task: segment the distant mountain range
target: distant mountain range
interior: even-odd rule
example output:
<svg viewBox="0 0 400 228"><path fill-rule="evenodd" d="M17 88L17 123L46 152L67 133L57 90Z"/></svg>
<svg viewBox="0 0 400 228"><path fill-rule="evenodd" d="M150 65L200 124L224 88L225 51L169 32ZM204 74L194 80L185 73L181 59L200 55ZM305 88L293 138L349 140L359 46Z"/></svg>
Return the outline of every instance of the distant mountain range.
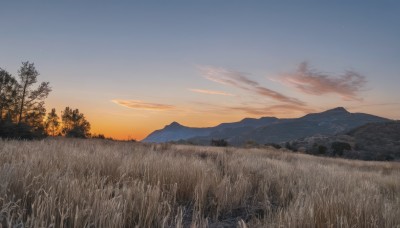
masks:
<svg viewBox="0 0 400 228"><path fill-rule="evenodd" d="M341 107L318 113L309 114L299 118L281 119L274 117L263 117L258 119L252 118L246 118L238 122L220 124L214 127L200 128L195 128L184 126L176 122L170 124L159 130L155 131L146 137L142 142L160 142L183 141L205 145L209 145L212 139L224 139L231 145L241 145L249 141L252 141L260 144L273 143L280 143L289 141L318 135L327 136L335 135L359 127L368 123L373 123L391 121L388 119L364 113L351 113Z"/></svg>

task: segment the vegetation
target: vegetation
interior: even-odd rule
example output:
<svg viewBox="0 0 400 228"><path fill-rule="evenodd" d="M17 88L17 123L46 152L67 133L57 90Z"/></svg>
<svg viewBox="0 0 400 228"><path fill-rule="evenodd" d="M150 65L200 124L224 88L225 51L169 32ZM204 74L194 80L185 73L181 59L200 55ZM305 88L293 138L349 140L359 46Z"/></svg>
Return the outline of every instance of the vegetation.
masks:
<svg viewBox="0 0 400 228"><path fill-rule="evenodd" d="M281 149L282 147L282 146L276 143L269 143L265 144L265 146L269 146L274 148L277 149Z"/></svg>
<svg viewBox="0 0 400 228"><path fill-rule="evenodd" d="M400 227L400 164L395 162L371 162L317 157L268 149L242 149L164 144L144 144L93 139L89 140L51 138L40 141L0 141L0 226L7 227Z"/></svg>
<svg viewBox="0 0 400 228"><path fill-rule="evenodd" d="M341 142L333 142L331 145L332 150L333 148L333 155L343 156L343 153L346 151L350 151L352 149L350 144L349 143Z"/></svg>
<svg viewBox="0 0 400 228"><path fill-rule="evenodd" d="M227 147L228 146L228 142L226 140L222 139L212 139L211 142L211 146L223 147Z"/></svg>
<svg viewBox="0 0 400 228"><path fill-rule="evenodd" d="M86 138L90 136L90 124L86 119L83 113L80 113L78 109L74 110L68 107L66 107L62 115L63 126L62 131L63 134L68 137L79 138Z"/></svg>
<svg viewBox="0 0 400 228"><path fill-rule="evenodd" d="M45 135L43 120L45 116L46 111L44 107L44 102L51 90L48 82L43 82L34 89L33 87L37 82L37 77L39 74L35 68L34 64L29 62L23 62L18 72L19 81L5 70L0 69L0 95L1 99L0 104L0 136L3 137L29 139L29 138L42 137Z"/></svg>
<svg viewBox="0 0 400 228"><path fill-rule="evenodd" d="M8 72L0 68L0 138L19 139L29 139L42 138L48 135L55 136L61 135L69 137L86 138L90 136L90 124L82 113L77 109L74 110L67 107L63 113L61 123L55 109L52 109L45 120L46 113L45 104L45 100L51 91L49 82L43 82L39 84L36 89L33 88L37 81L39 74L33 63L27 62L23 62L18 72L19 81Z"/></svg>
<svg viewBox="0 0 400 228"><path fill-rule="evenodd" d="M57 114L55 109L53 108L50 113L48 113L46 122L45 123L45 128L49 135L54 136L55 136L59 135L60 131L60 127L61 123L60 124L59 118Z"/></svg>

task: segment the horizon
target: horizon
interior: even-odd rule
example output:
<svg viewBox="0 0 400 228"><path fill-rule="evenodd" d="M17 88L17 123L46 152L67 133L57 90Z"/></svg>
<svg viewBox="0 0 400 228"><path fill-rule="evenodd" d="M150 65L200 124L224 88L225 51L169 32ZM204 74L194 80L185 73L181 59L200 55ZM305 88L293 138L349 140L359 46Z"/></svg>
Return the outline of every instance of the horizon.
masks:
<svg viewBox="0 0 400 228"><path fill-rule="evenodd" d="M400 92L398 88L400 67L397 61L400 57L400 2L388 1L336 2L323 3L316 1L298 2L290 4L258 1L251 3L237 1L215 2L211 1L193 2L172 1L168 4L119 2L113 3L94 1L3 3L0 12L0 24L3 33L0 39L0 67L16 76L22 61L33 61L39 73L38 82L48 81L53 90L46 100L47 113L54 107L59 114L66 106L79 109L92 125L92 133L101 134L118 139L142 139L152 132L173 122L192 127L210 127L223 123L236 122L246 118L274 117L281 118L297 118L310 113L316 113L342 106L351 113L361 112L396 120L400 120Z"/></svg>
<svg viewBox="0 0 400 228"><path fill-rule="evenodd" d="M352 114L360 114L358 113L373 115L373 114L358 112L350 112L344 107L343 107L337 106L339 107L335 107L319 112L313 112L307 113L303 115L297 117L287 118L281 118L274 116L267 116L253 117L255 118L249 117L245 117L237 121L231 122L225 122L219 123L215 125L209 126L205 126L206 128L209 127L215 127L221 124L226 123L233 123L242 121L246 119L256 119L269 118L288 119L292 119L301 118L306 116L310 114L318 114L338 109L343 109L343 110ZM164 126L164 127L169 126L175 123L182 126L187 127L193 127L191 126L184 125L180 123L178 122L180 121L174 121L170 123ZM388 119L392 121L398 121L397 119L393 119L387 118ZM382 116L377 116L380 117ZM385 118L387 117L383 117Z"/></svg>

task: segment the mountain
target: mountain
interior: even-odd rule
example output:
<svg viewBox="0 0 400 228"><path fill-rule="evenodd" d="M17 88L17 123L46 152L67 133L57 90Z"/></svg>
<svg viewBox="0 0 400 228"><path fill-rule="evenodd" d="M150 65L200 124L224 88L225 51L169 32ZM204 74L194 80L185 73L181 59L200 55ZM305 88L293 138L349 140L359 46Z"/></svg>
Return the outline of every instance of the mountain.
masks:
<svg viewBox="0 0 400 228"><path fill-rule="evenodd" d="M178 123L174 122L160 130L155 131L143 140L145 142L163 142L184 140L189 142L208 145L212 139L225 139L232 145L240 145L249 141L253 141L261 144L268 143L278 143L318 135L333 135L350 130L368 123L383 122L390 120L380 117L362 113L351 113L342 107L338 107L324 112L309 114L299 118L287 119L281 119L273 117L263 117L258 119L250 118L246 118L238 122L230 123L223 123L214 127L204 128L194 128L183 126Z"/></svg>
<svg viewBox="0 0 400 228"><path fill-rule="evenodd" d="M218 125L214 127L204 128L199 128L187 127L175 122L165 126L163 129L157 130L148 135L142 142L165 142L174 141L185 140L196 137L201 137L214 136L217 138L220 136L226 137L230 134L235 135L245 131L253 129L259 126L267 125L274 122L278 120L277 118L273 117L263 117L259 119L250 118L246 118L238 122L230 123L223 123Z"/></svg>
<svg viewBox="0 0 400 228"><path fill-rule="evenodd" d="M364 156L368 155L368 159L374 160L378 159L381 160L400 159L400 121L390 121L392 122L376 123L370 123L357 128L356 128L346 134L354 138L355 144L355 148L357 151L364 152Z"/></svg>
<svg viewBox="0 0 400 228"><path fill-rule="evenodd" d="M205 136L209 135L212 131L212 128L193 128L184 126L176 122L172 122L171 124L165 126L163 129L154 131L144 139L141 141L146 142L165 142L183 140L198 136Z"/></svg>
<svg viewBox="0 0 400 228"><path fill-rule="evenodd" d="M289 142L291 149L298 150L313 154L322 154L330 156L335 156L333 146L336 143L349 144L349 148L340 155L347 158L352 158L366 160L400 160L400 121L386 121L384 122L368 123L366 124L343 133L332 136L313 136L300 139Z"/></svg>

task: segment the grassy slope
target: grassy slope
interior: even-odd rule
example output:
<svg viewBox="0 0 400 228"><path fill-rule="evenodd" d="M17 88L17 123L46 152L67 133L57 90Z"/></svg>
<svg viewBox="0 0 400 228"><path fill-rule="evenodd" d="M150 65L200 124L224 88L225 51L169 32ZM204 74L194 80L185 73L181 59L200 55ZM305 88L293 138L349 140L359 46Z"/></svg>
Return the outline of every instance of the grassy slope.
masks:
<svg viewBox="0 0 400 228"><path fill-rule="evenodd" d="M270 150L199 147L166 144L150 145L92 140L47 140L31 142L0 141L0 220L3 227L22 223L26 226L47 227L52 224L56 227L82 227L86 226L105 227L204 227L210 226L243 227L267 226L272 227L400 227L400 163L354 161L316 157Z"/></svg>

